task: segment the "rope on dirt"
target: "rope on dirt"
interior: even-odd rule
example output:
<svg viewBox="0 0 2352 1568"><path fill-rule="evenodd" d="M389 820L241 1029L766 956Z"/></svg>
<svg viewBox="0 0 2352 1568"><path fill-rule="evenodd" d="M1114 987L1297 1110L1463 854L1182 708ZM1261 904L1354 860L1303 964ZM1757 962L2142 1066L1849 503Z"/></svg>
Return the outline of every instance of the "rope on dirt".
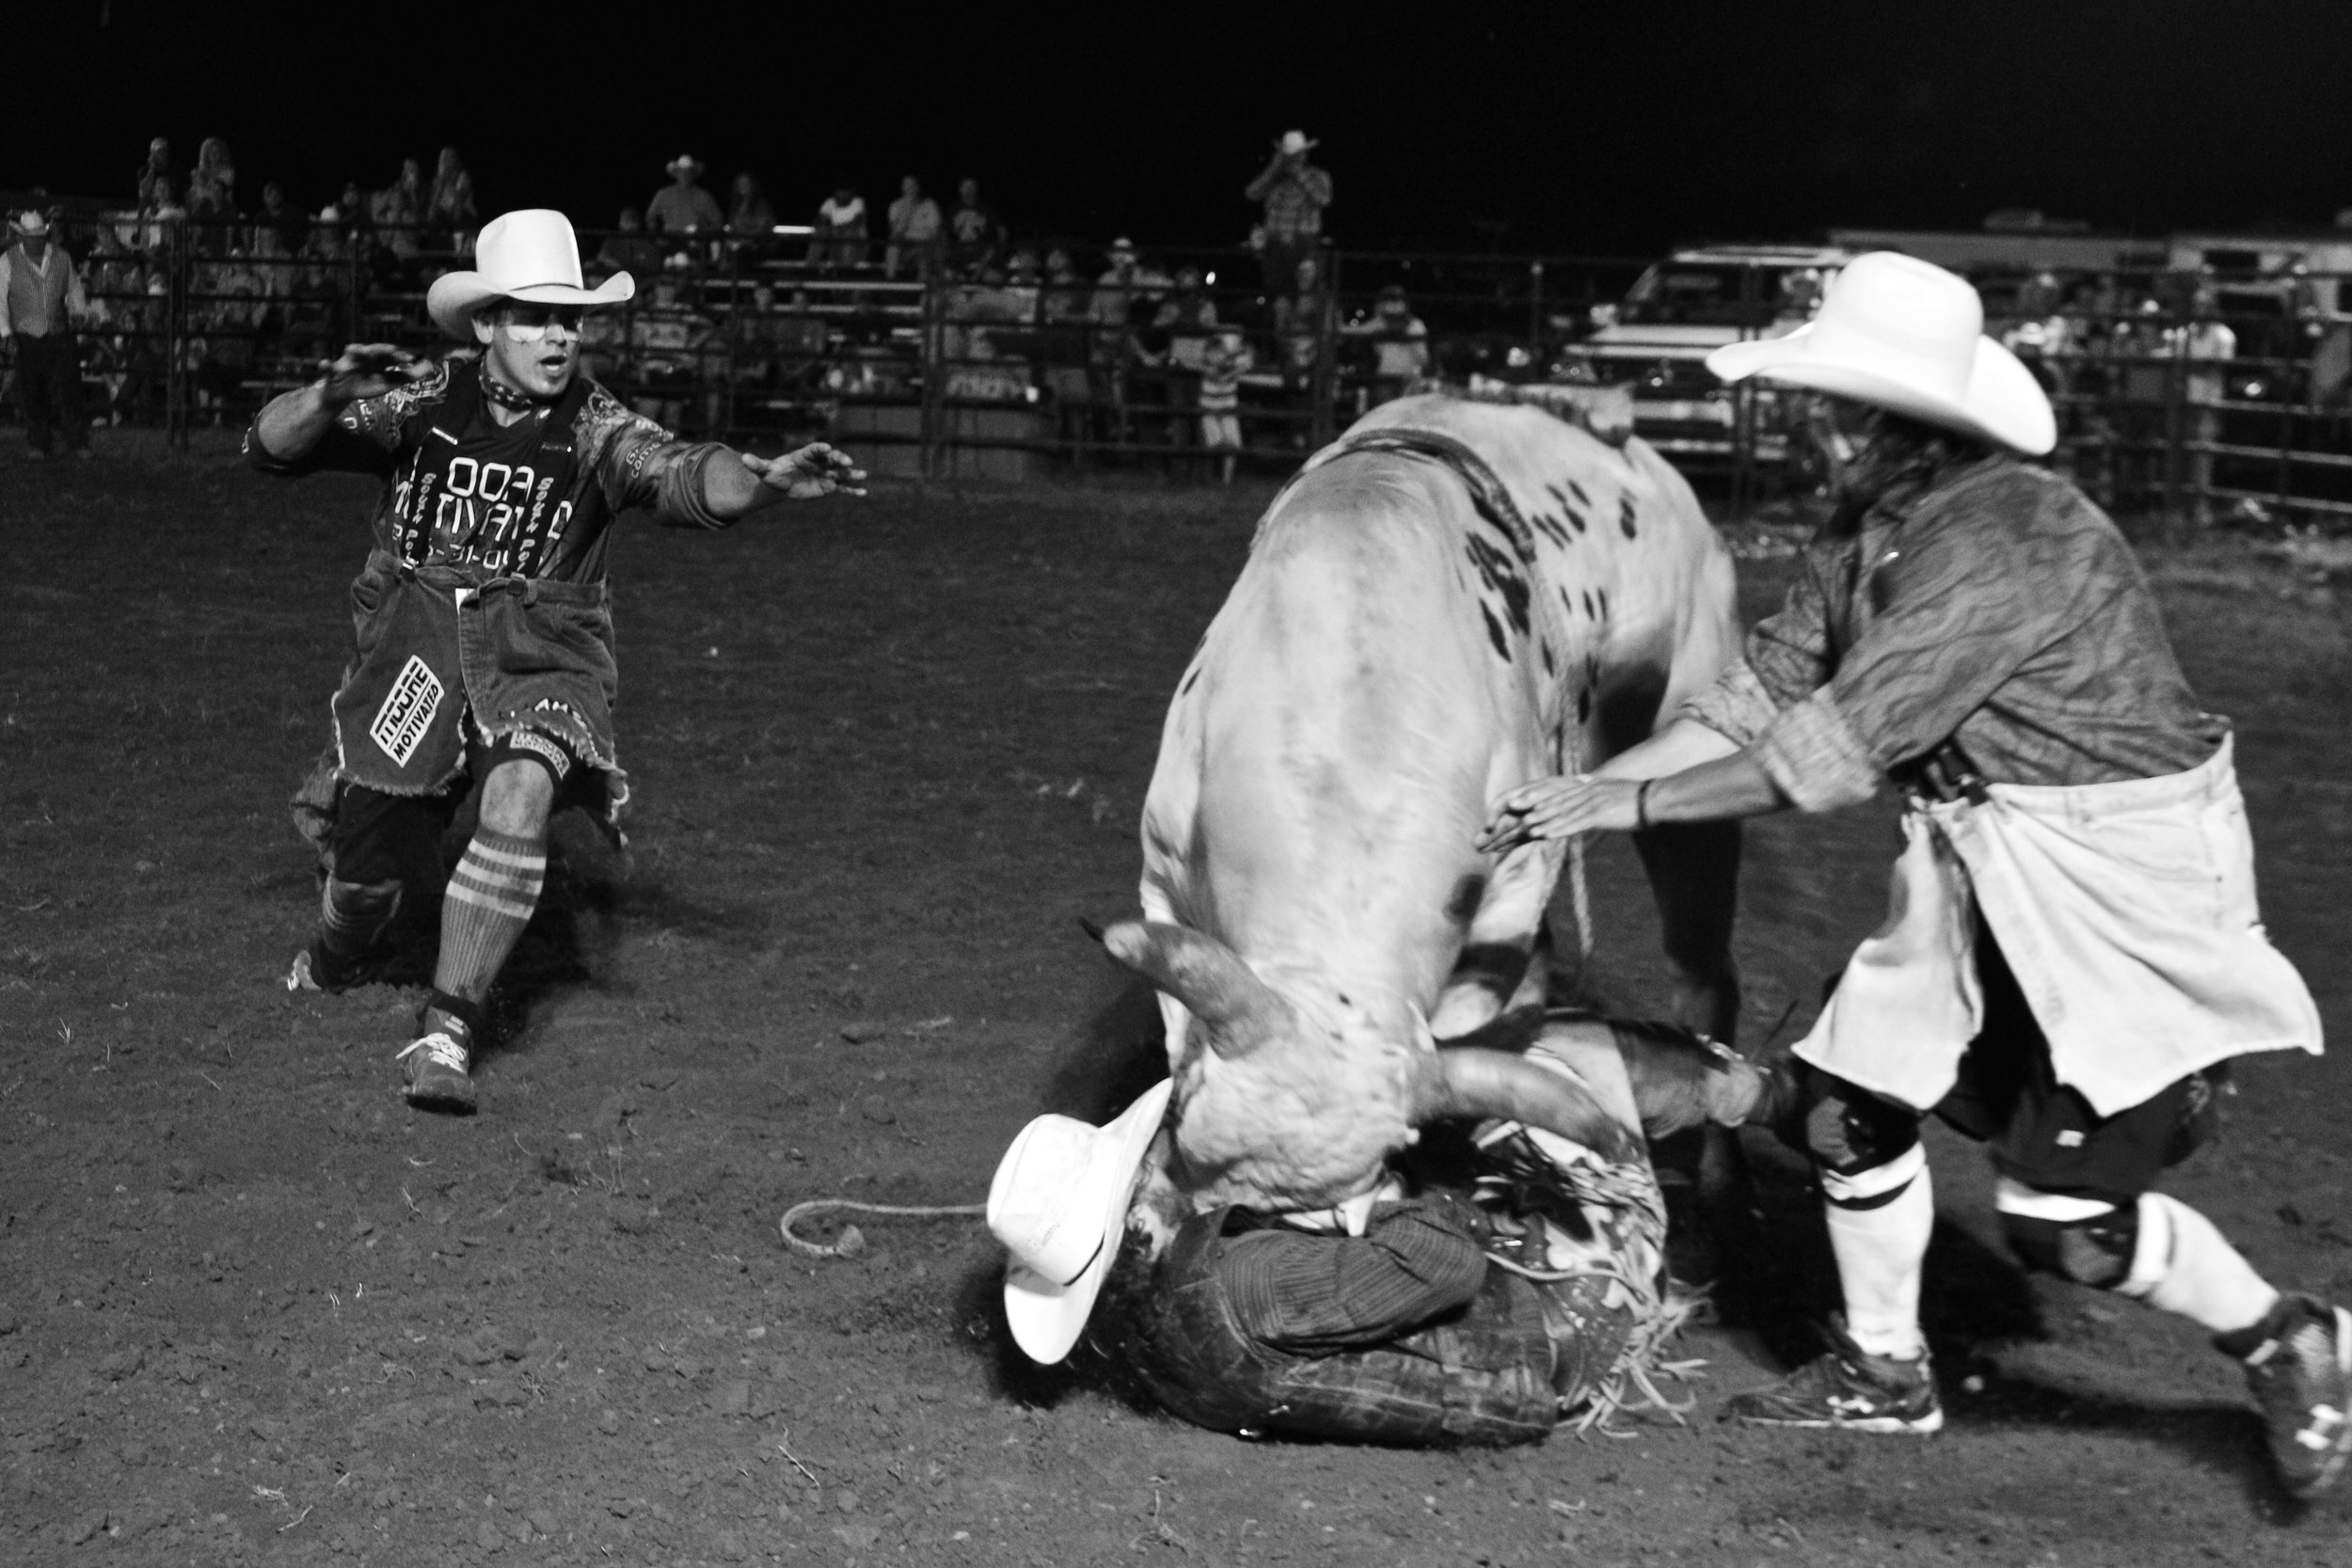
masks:
<svg viewBox="0 0 2352 1568"><path fill-rule="evenodd" d="M793 1250L810 1257L830 1258L854 1256L863 1249L863 1238L853 1226L845 1231L842 1241L830 1244L808 1241L796 1233L795 1223L808 1214L844 1211L874 1214L914 1217L979 1216L987 1212L984 1204L936 1206L894 1206L834 1198L807 1200L787 1210L779 1223L783 1242ZM854 1245L848 1239L854 1234L860 1238Z"/></svg>

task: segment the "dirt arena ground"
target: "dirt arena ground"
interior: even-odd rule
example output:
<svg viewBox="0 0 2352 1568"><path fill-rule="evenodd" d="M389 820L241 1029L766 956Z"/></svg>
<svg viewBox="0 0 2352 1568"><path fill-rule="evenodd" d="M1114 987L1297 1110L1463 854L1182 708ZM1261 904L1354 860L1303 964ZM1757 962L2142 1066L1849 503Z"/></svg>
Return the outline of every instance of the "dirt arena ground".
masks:
<svg viewBox="0 0 2352 1568"><path fill-rule="evenodd" d="M2347 1563L2352 1504L2291 1508L2271 1486L2236 1373L2186 1328L2090 1292L2023 1278L1998 1248L1979 1163L1940 1133L1930 1312L1952 1422L1932 1441L1777 1434L1717 1425L1721 1397L1770 1378L1830 1302L1824 1246L1793 1163L1756 1142L1764 1229L1736 1244L1690 1418L1506 1452L1427 1453L1238 1442L1130 1410L1087 1375L1025 1370L1001 1334L994 1251L975 1221L869 1222L863 1257L816 1263L779 1244L777 1216L803 1197L975 1202L1009 1134L1045 1107L1095 1115L1135 1080L1146 1015L1077 927L1133 909L1136 818L1170 685L1240 562L1263 490L1180 494L1145 486L891 491L787 510L715 538L630 526L617 546L625 759L638 791L628 866L568 830L566 873L531 938L511 1043L487 1062L478 1118L415 1117L393 1092L415 991L290 997L277 981L312 920L311 865L282 804L323 736L369 495L358 482L265 483L216 447L184 459L103 432L97 462L42 467L0 451L0 1561L225 1564L1231 1563ZM2149 549L2173 628L2208 703L2236 719L2273 933L2312 979L2336 1037L2352 1041L2342 918L2352 906L2352 724L2344 618L2326 591L2228 542ZM2280 1283L2352 1296L2351 1066L2344 1055L2247 1064L2226 1136L2174 1180ZM1889 822L1868 812L1753 832L1740 942L1752 1047L1877 920ZM1638 1012L1663 995L1645 893L1621 844L1596 852L1599 991ZM1773 602L1786 568L1760 550L1742 565L1751 613Z"/></svg>

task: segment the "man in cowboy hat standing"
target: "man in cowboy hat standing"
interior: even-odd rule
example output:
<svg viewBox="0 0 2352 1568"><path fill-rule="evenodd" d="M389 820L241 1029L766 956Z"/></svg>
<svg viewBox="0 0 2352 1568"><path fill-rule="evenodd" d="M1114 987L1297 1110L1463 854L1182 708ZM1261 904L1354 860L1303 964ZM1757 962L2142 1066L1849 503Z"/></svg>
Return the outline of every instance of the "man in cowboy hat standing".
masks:
<svg viewBox="0 0 2352 1568"><path fill-rule="evenodd" d="M1787 337L1718 349L1708 366L1729 381L1756 374L1803 391L1836 505L1778 614L1754 628L1743 658L1661 734L1591 776L1542 780L1502 797L1487 843L1857 804L1891 782L1908 802L1887 923L1859 949L1798 1054L1804 1086L1804 1141L1819 1170L1846 1308L1826 1354L1774 1386L1731 1400L1725 1415L1757 1424L1926 1433L1943 1420L1917 1315L1922 1265L1934 1212L1917 1123L1928 1110L1989 1146L2006 1237L2026 1264L2188 1317L2244 1365L2282 1483L2297 1497L2329 1487L2352 1455L2352 1313L2269 1286L2207 1218L2152 1185L2212 1131L2214 1085L2233 1055L2285 1048L2320 1051L2319 1016L2298 975L2263 936L2227 721L2201 710L2166 640L2147 580L2115 526L2069 483L2018 460L2052 449L2056 423L2042 389L2007 350L1983 337L1977 293L1961 278L1914 258L1881 252L1855 259L1832 286L1816 322Z"/></svg>
<svg viewBox="0 0 2352 1568"><path fill-rule="evenodd" d="M616 810L628 792L616 757L612 708L616 684L605 566L612 521L624 508L644 507L665 523L720 528L779 500L832 494L863 478L845 455L820 443L771 460L677 438L629 410L580 370L582 313L632 296L628 274L585 289L572 227L554 211L516 211L491 221L477 239L477 268L435 280L426 302L435 323L481 355L425 366L384 345L352 345L311 384L263 407L246 440L256 467L285 476L340 467L383 477L369 565L353 585L358 644L333 705L336 748L304 799L326 821L316 832L326 874L317 939L293 963L288 988L337 990L365 981L402 914L421 915L444 884L438 841L472 779L482 784L479 825L440 904L438 964L415 1039L401 1054L412 1104L469 1112L476 1100L470 1070L490 986L535 907L544 875L548 817L564 803Z"/></svg>
<svg viewBox="0 0 2352 1568"><path fill-rule="evenodd" d="M36 456L47 457L56 434L77 456L88 456L88 433L83 411L79 359L72 324L88 310L83 286L71 257L51 240L49 218L39 211L27 210L10 216L11 245L0 257L0 342L15 344L18 386L29 444Z"/></svg>
<svg viewBox="0 0 2352 1568"><path fill-rule="evenodd" d="M647 227L657 232L685 234L696 232L714 233L724 227L724 216L716 198L697 182L705 166L690 154L683 154L664 166L673 182L656 193L647 205L645 216Z"/></svg>
<svg viewBox="0 0 2352 1568"><path fill-rule="evenodd" d="M1299 260L1314 254L1322 237L1323 211L1332 201L1333 186L1329 173L1310 164L1308 154L1318 143L1294 128L1277 140L1267 165L1245 190L1248 199L1262 202L1263 246L1260 254L1268 293L1283 293L1291 288Z"/></svg>

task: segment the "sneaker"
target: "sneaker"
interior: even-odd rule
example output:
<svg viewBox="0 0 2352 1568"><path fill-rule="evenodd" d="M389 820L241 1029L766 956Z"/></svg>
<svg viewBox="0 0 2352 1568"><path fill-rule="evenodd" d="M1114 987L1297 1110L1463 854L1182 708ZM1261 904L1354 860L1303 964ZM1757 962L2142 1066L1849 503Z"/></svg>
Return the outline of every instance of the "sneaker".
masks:
<svg viewBox="0 0 2352 1568"><path fill-rule="evenodd" d="M1907 1360L1866 1354L1846 1335L1841 1323L1833 1321L1826 1328L1831 1349L1771 1386L1726 1400L1721 1418L1755 1425L1845 1430L1871 1433L1932 1433L1942 1428L1943 1416L1929 1355Z"/></svg>
<svg viewBox="0 0 2352 1568"><path fill-rule="evenodd" d="M307 948L296 954L282 982L284 989L290 992L322 992L328 989L320 982L315 974L315 961L311 951Z"/></svg>
<svg viewBox="0 0 2352 1568"><path fill-rule="evenodd" d="M463 1025L445 1020L440 1027L422 1035L397 1054L405 1067L406 1080L404 1092L410 1104L420 1108L467 1115L476 1110L476 1087L469 1075L469 1053Z"/></svg>
<svg viewBox="0 0 2352 1568"><path fill-rule="evenodd" d="M2244 1360L2249 1386L2265 1419L2269 1449L2283 1487L2294 1498L2311 1498L2334 1484L2352 1457L2352 1312L2325 1305L2307 1295L2284 1296L2262 1327L2265 1338Z"/></svg>

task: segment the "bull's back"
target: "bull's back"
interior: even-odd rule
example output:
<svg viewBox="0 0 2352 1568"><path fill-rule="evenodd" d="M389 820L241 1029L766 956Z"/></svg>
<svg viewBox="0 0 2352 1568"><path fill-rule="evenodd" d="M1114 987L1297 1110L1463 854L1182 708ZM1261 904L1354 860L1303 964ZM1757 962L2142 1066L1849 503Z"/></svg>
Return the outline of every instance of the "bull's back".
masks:
<svg viewBox="0 0 2352 1568"><path fill-rule="evenodd" d="M1354 948L1387 963L1445 945L1447 889L1468 868L1495 757L1540 753L1535 697L1519 673L1496 659L1477 609L1475 578L1458 547L1463 531L1479 526L1451 476L1409 457L1367 453L1311 470L1280 499L1172 701L1145 817L1146 882L1164 891L1172 915L1256 957L1313 942L1327 954Z"/></svg>

